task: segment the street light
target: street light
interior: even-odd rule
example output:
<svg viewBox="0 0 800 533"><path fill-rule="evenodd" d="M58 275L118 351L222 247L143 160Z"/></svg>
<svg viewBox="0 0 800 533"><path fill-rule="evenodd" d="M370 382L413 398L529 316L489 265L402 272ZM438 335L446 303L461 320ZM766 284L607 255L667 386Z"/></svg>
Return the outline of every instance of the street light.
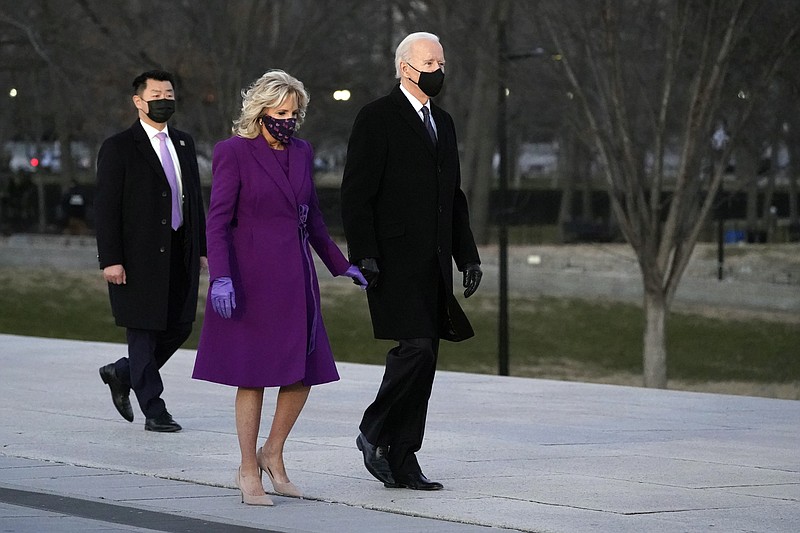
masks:
<svg viewBox="0 0 800 533"><path fill-rule="evenodd" d="M720 182L718 191L717 214L717 248L718 270L718 281L724 281L724 227L726 211L727 206L723 206L722 199L724 195L724 175ZM725 128L725 124L720 122L711 137L711 146L715 156L712 162L712 177L720 164L723 168L719 170L724 173L725 162L721 161L715 161L720 157L729 141L729 136Z"/></svg>
<svg viewBox="0 0 800 533"><path fill-rule="evenodd" d="M498 22L498 103L497 124L498 164L499 217L498 222L499 274L498 349L498 375L509 376L509 333L508 310L508 215L510 211L508 199L508 156L506 118L507 114L507 98L510 92L506 85L508 65L510 61L543 56L546 52L541 46L526 52L509 54L507 49L506 20L502 17Z"/></svg>
<svg viewBox="0 0 800 533"><path fill-rule="evenodd" d="M333 96L334 100L339 101L347 101L350 99L351 95L350 91L346 89L341 89L343 90L337 90L333 92Z"/></svg>
<svg viewBox="0 0 800 533"><path fill-rule="evenodd" d="M507 110L507 92L506 83L507 63L510 59L507 54L506 21L502 18L498 23L498 98L497 131L499 159L498 163L499 213L498 227L499 262L499 302L498 325L498 374L502 376L509 376L509 336L508 313L508 245L507 210L508 203L507 140L506 120Z"/></svg>

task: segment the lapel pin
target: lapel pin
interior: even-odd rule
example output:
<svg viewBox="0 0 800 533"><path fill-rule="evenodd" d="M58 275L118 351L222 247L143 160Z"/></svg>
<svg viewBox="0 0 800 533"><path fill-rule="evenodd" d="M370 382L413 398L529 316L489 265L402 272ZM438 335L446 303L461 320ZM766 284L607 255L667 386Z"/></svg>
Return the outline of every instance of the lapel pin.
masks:
<svg viewBox="0 0 800 533"><path fill-rule="evenodd" d="M180 140L179 142L181 146L185 146L185 144L184 140Z"/></svg>

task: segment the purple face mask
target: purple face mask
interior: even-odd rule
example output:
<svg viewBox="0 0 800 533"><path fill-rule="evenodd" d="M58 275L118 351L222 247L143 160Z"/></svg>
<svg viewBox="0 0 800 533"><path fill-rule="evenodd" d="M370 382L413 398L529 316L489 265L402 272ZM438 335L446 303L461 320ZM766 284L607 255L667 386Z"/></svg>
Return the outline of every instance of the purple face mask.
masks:
<svg viewBox="0 0 800 533"><path fill-rule="evenodd" d="M277 140L283 144L287 144L294 133L296 128L297 118L280 119L272 117L268 115L264 115L261 119L268 132Z"/></svg>

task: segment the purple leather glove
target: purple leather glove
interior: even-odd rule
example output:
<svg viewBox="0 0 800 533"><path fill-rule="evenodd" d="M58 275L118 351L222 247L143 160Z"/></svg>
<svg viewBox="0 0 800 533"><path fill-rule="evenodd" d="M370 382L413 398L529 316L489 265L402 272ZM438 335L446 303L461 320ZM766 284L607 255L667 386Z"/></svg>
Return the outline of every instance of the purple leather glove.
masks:
<svg viewBox="0 0 800 533"><path fill-rule="evenodd" d="M235 295L231 277L219 277L214 280L211 287L210 296L213 309L223 318L231 318L232 310L236 308Z"/></svg>
<svg viewBox="0 0 800 533"><path fill-rule="evenodd" d="M353 279L353 283L359 286L362 290L366 290L368 284L365 278L357 265L351 265L344 274L345 275Z"/></svg>

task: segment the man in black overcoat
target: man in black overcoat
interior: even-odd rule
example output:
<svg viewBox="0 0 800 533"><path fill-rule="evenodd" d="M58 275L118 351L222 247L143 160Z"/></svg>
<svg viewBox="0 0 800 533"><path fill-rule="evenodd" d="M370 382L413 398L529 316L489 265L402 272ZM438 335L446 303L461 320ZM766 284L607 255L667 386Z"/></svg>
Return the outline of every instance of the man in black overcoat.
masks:
<svg viewBox="0 0 800 533"><path fill-rule="evenodd" d="M453 294L452 261L463 272L466 298L476 291L481 277L480 260L470 227L466 198L460 187L460 171L455 129L451 116L429 100L438 94L444 79L444 52L437 35L421 32L408 35L397 48L395 61L396 75L401 81L390 94L366 105L357 115L350 136L341 192L343 222L351 262L358 265L369 283L367 293L374 334L378 339L393 339L399 344L387 353L385 374L374 402L364 412L357 443L369 472L388 487L404 487L420 490L439 490L443 485L425 478L415 454L422 446L428 403L434 378L440 339L459 341L473 336L473 330Z"/></svg>
<svg viewBox="0 0 800 533"><path fill-rule="evenodd" d="M105 140L100 149L97 162L97 189L95 198L96 230L99 265L108 284L112 311L117 325L126 328L129 356L99 368L101 379L110 386L113 403L123 418L132 422L134 417L128 395L133 388L145 419L145 430L167 432L179 431L182 427L174 421L161 397L163 385L159 370L190 335L195 318L200 270L207 267L204 209L194 142L191 136L166 125L175 108L174 80L170 73L156 70L143 73L134 80L132 101L138 112L138 118L130 128Z"/></svg>

